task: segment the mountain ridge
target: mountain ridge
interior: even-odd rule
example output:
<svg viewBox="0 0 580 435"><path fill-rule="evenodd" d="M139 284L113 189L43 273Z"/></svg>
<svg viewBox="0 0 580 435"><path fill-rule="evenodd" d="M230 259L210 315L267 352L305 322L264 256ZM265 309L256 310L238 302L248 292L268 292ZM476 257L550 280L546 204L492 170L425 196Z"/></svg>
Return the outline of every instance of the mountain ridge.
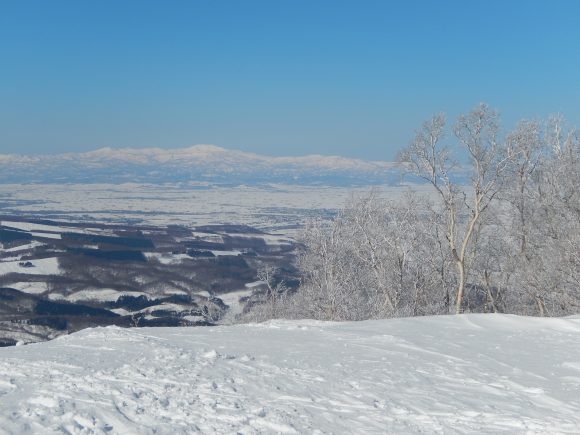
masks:
<svg viewBox="0 0 580 435"><path fill-rule="evenodd" d="M399 165L391 162L366 160L336 156L327 156L316 154L295 157L285 156L271 156L223 148L215 145L201 144L177 149L147 148L116 148L106 147L86 152L73 153L26 155L20 154L0 154L0 183L66 183L125 182L129 181L157 183L176 182L202 182L222 184L257 184L287 182L293 184L323 183L333 185L357 185L392 184L400 174Z"/></svg>

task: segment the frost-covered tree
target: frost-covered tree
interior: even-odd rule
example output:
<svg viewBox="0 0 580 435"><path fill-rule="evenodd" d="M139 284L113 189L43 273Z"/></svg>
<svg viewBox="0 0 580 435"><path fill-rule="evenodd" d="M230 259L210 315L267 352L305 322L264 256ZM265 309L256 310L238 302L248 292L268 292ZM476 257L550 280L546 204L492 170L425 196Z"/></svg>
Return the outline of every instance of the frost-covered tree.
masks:
<svg viewBox="0 0 580 435"><path fill-rule="evenodd" d="M437 243L428 230L429 205L419 197L410 195L401 201L389 201L380 198L376 192L371 192L368 196L352 199L330 224L319 221L311 223L304 231L301 240L305 248L299 262L303 275L303 283L296 298L312 318L335 320L352 320L432 314L441 313L445 308L445 289L440 284L440 275L428 260Z"/></svg>
<svg viewBox="0 0 580 435"><path fill-rule="evenodd" d="M496 199L504 184L504 175L510 159L505 154L502 144L498 140L498 114L483 103L467 114L459 116L453 128L454 136L468 157L468 164L463 166L468 170L468 185L466 186L454 181L454 173L460 169L449 147L444 144L445 134L445 116L440 114L423 124L410 145L400 153L400 161L407 164L412 173L430 183L438 195L443 209L442 216L444 220L446 245L456 263L457 281L455 297L455 312L460 313L463 309L463 300L475 248L474 243L484 221L484 215Z"/></svg>
<svg viewBox="0 0 580 435"><path fill-rule="evenodd" d="M275 318L280 317L282 307L284 302L284 298L287 296L288 288L283 280L277 278L279 269L267 264L257 269L257 278L265 287L265 307L266 311L263 315L267 318Z"/></svg>
<svg viewBox="0 0 580 435"><path fill-rule="evenodd" d="M512 295L509 307L516 312L544 315L557 315L574 313L580 311L580 264L578 260L580 248L580 144L577 132L573 129L566 129L561 116L550 119L542 128L538 123L521 124L514 147L514 181L507 197L512 208L512 218L511 237L518 241L513 246L511 261L505 262L512 265Z"/></svg>
<svg viewBox="0 0 580 435"><path fill-rule="evenodd" d="M546 121L523 121L505 136L500 135L498 113L481 104L467 114L459 116L447 138L445 115L439 114L424 123L409 146L400 153L400 161L416 176L427 182L435 193L432 201L416 192L398 200L386 200L378 190L360 198L352 198L332 221L312 221L305 227L300 240L302 249L298 262L303 282L296 294L282 302L270 298L272 316L303 317L332 320L353 320L472 311L551 316L580 313L580 138L577 130L565 128L562 118L556 117Z"/></svg>

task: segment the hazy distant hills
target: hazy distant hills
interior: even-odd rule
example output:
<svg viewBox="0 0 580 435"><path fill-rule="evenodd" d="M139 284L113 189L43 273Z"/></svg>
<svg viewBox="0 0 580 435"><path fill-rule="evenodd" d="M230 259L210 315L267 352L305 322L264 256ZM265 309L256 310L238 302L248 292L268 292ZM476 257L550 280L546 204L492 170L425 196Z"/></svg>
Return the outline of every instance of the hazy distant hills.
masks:
<svg viewBox="0 0 580 435"><path fill-rule="evenodd" d="M354 185L391 184L400 182L400 171L395 163L362 160L333 156L310 155L301 157L273 157L226 149L211 145L197 145L186 148L169 150L157 148L134 149L130 148L118 149L104 148L89 152L51 155L0 155L0 183L123 183L128 182L151 183L170 183L181 182L223 184L227 185L280 183L299 184L323 184L343 186Z"/></svg>

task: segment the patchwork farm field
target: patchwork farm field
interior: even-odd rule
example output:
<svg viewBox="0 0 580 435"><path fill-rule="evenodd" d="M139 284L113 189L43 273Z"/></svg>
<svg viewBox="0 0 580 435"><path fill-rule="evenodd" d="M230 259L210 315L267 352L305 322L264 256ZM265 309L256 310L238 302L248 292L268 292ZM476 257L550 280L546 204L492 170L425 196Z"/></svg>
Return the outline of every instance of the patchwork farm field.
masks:
<svg viewBox="0 0 580 435"><path fill-rule="evenodd" d="M51 221L1 216L0 238L3 248L0 252L0 344L4 345L45 340L90 326L114 325L125 326L199 326L232 320L234 313L241 313L246 305L263 297L263 283L257 281L257 271L262 267L271 267L278 271L275 278L289 286L296 286L296 273L292 266L295 246L291 238L282 235L270 234L244 225L209 225L190 228L178 225L158 226Z"/></svg>

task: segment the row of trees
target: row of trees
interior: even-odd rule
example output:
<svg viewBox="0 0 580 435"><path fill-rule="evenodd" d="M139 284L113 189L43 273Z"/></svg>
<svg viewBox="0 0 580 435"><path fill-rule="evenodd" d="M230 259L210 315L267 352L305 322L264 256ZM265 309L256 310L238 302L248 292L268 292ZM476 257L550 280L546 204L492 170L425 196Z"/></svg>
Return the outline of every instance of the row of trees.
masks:
<svg viewBox="0 0 580 435"><path fill-rule="evenodd" d="M580 312L580 139L576 130L565 128L562 118L555 117L545 121L523 121L511 132L501 136L498 113L483 104L458 118L449 133L445 115L439 114L424 123L409 146L400 152L399 160L409 173L429 186L430 190L419 189L398 200L381 198L377 190L362 198L353 198L332 222L311 222L302 235L303 252L298 260L304 281L295 296L274 295L278 315L344 320L466 312L502 312L546 316L566 315Z"/></svg>

